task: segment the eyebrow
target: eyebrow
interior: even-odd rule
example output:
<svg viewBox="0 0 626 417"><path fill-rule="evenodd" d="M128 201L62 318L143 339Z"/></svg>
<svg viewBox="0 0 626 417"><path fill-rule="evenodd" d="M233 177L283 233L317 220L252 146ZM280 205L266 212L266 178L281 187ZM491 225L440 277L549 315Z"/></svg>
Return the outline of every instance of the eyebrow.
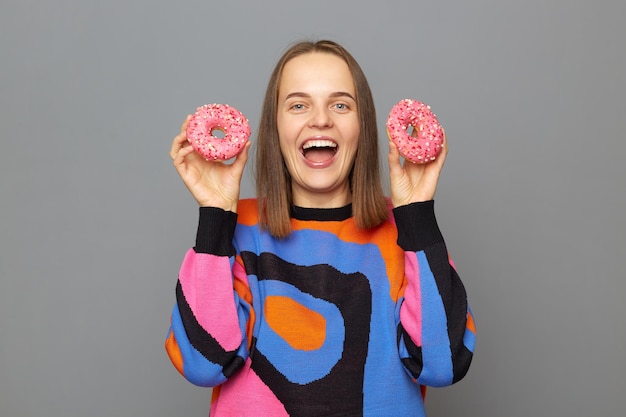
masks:
<svg viewBox="0 0 626 417"><path fill-rule="evenodd" d="M331 99L332 98L343 97L347 97L351 99L356 102L356 99L349 93L347 92L339 91L330 94ZM286 100L296 97L306 98L310 97L310 95L306 93L302 92L294 92L289 94L285 97L285 101Z"/></svg>

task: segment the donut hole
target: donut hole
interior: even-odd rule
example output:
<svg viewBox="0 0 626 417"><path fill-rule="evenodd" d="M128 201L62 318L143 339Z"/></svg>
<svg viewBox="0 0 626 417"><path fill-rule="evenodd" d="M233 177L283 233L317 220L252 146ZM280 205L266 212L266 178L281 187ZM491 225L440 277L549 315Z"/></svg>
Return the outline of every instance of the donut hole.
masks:
<svg viewBox="0 0 626 417"><path fill-rule="evenodd" d="M225 133L224 130L218 127L216 127L211 131L211 135L216 138L218 139L222 139L225 137Z"/></svg>
<svg viewBox="0 0 626 417"><path fill-rule="evenodd" d="M413 125L409 125L407 129L407 134L409 137L413 137L417 135L417 130Z"/></svg>

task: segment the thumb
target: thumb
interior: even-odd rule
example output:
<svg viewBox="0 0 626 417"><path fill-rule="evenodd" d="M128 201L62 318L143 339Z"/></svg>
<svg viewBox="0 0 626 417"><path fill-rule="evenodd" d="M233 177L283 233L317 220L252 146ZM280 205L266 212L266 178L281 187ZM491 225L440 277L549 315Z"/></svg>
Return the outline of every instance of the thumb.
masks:
<svg viewBox="0 0 626 417"><path fill-rule="evenodd" d="M236 171L242 173L249 156L249 150L251 146L251 142L249 140L244 146L244 147L241 152L237 155L235 160L232 165L232 168Z"/></svg>
<svg viewBox="0 0 626 417"><path fill-rule="evenodd" d="M401 159L399 151L396 145L391 141L389 141L389 148L388 159L390 174L392 178L395 176L400 175L402 170Z"/></svg>

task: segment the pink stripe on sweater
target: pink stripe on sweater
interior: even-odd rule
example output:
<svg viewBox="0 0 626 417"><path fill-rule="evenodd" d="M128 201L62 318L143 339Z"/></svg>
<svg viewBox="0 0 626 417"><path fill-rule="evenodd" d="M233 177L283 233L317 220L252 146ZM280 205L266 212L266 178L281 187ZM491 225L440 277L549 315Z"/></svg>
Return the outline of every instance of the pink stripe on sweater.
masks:
<svg viewBox="0 0 626 417"><path fill-rule="evenodd" d="M405 274L408 280L408 284L405 291L403 304L400 313L400 319L404 328L410 335L413 342L418 346L422 346L422 306L420 286L420 276L417 258L414 253L409 252L405 254Z"/></svg>
<svg viewBox="0 0 626 417"><path fill-rule="evenodd" d="M191 248L185 256L180 272L179 278L184 296L198 322L224 349L228 351L237 349L242 342L243 337L240 331L232 279L225 279L221 277L232 277L229 258L207 254L197 253Z"/></svg>
<svg viewBox="0 0 626 417"><path fill-rule="evenodd" d="M271 417L289 417L282 403L277 399L275 395L250 367L251 363L249 357L244 367L234 375L220 387L220 394L216 402L212 403L210 416L248 416Z"/></svg>

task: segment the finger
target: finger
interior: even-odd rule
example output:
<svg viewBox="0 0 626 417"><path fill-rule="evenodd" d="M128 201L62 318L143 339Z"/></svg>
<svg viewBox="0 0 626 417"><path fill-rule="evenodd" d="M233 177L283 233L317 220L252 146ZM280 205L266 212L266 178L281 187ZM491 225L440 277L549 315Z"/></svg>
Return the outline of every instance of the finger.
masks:
<svg viewBox="0 0 626 417"><path fill-rule="evenodd" d="M169 154L171 159L175 159L176 155L180 149L184 146L187 141L186 130L187 125L192 115L188 115L185 120L181 126L181 130L179 134L173 140Z"/></svg>
<svg viewBox="0 0 626 417"><path fill-rule="evenodd" d="M448 143L445 131L442 127L443 133L443 138L442 145L441 143L442 148L439 154L435 160L435 162L441 166L444 164L446 157L448 153Z"/></svg>
<svg viewBox="0 0 626 417"><path fill-rule="evenodd" d="M185 135L183 134L179 134L173 140L169 154L172 159L175 159L177 153L183 148L190 145Z"/></svg>
<svg viewBox="0 0 626 417"><path fill-rule="evenodd" d="M185 158L189 155L194 152L193 146L189 145L187 146L181 147L176 153L172 159L173 159L173 163L178 169L178 167L182 167L185 162Z"/></svg>
<svg viewBox="0 0 626 417"><path fill-rule="evenodd" d="M233 168L242 172L245 165L248 159L249 155L249 151L251 146L251 142L249 140L244 146L244 147L241 152L237 155L235 160L232 165L233 165Z"/></svg>
<svg viewBox="0 0 626 417"><path fill-rule="evenodd" d="M388 160L390 172L391 176L399 174L402 169L400 158L400 154L398 149L396 145L391 141L389 141L389 147Z"/></svg>

